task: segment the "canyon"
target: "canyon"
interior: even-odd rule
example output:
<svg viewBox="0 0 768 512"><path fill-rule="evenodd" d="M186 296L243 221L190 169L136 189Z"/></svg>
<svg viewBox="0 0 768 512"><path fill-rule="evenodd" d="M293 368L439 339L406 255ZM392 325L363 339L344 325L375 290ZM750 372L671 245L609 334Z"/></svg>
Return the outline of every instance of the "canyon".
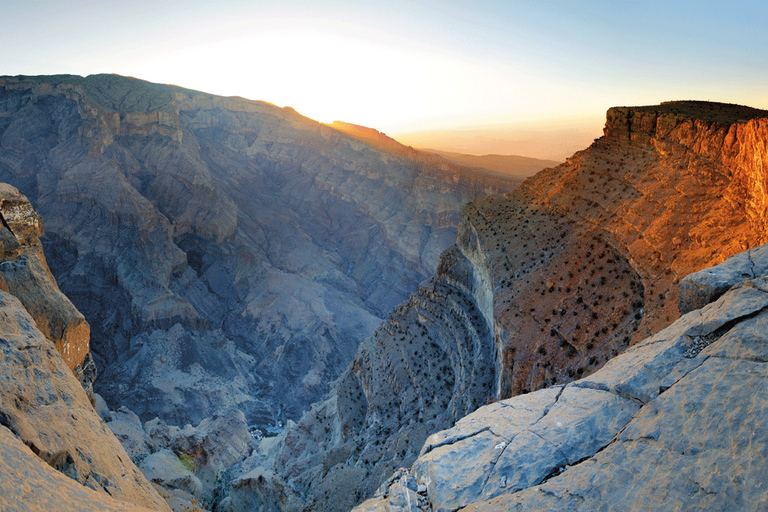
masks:
<svg viewBox="0 0 768 512"><path fill-rule="evenodd" d="M201 506L216 511L281 510L592 510L606 507L759 510L768 498L759 482L768 437L762 422L767 260L768 112L734 105L689 101L609 109L603 137L557 166L543 170L521 184L457 166L360 127L320 125L288 109L113 76L65 77L3 77L0 123L0 182L0 213L3 219L0 290L5 384L0 412L0 450L24 462L4 469L9 507L47 508L54 486L75 510L187 509ZM13 482L39 481L43 492ZM278 436L264 426L285 422Z"/></svg>
<svg viewBox="0 0 768 512"><path fill-rule="evenodd" d="M233 407L243 410L250 424L270 426L301 415L352 360L360 340L371 334L384 316L434 271L440 253L453 242L462 205L471 198L512 190L520 182L493 178L420 153L382 150L302 116L290 109L238 98L226 98L114 75L9 77L0 79L0 179L18 188L45 220L44 244L48 262L61 288L90 323L90 350L102 377L95 381L96 390L112 407L127 406L145 421L158 416L175 425L197 422Z"/></svg>
<svg viewBox="0 0 768 512"><path fill-rule="evenodd" d="M232 492L266 496L276 509L346 510L373 494L395 471L416 464L430 434L451 427L461 418L485 404L544 389L558 389L589 376L618 355L629 351L679 318L678 284L684 276L766 242L764 194L768 121L766 112L730 105L693 102L674 102L653 107L609 109L604 136L557 167L542 171L509 194L478 199L465 205L455 245L443 254L435 277L421 284L410 300L395 308L375 334L362 343L354 362L334 385L328 398L312 407L296 425L288 428L277 448L256 454L234 471ZM688 290L683 298L683 311L695 294Z"/></svg>

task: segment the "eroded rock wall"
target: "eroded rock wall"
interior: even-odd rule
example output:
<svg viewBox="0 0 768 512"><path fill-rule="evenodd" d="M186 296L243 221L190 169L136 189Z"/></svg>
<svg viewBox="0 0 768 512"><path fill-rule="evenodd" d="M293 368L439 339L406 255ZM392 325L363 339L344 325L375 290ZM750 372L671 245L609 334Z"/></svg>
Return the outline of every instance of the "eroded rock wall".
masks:
<svg viewBox="0 0 768 512"><path fill-rule="evenodd" d="M678 319L677 285L680 278L760 243L766 236L764 225L756 224L743 198L760 195L760 187L732 177L753 172L724 157L717 133L738 133L768 117L767 113L747 109L753 119L744 119L742 107L718 104L703 112L686 102L663 105L664 115L655 114L635 127L621 109L609 111L604 137L557 168L546 169L509 194L476 199L464 208L456 246L445 253L437 276L420 287L419 293L393 311L388 322L361 346L354 363L332 391L329 399L316 405L295 427L289 428L276 458L264 457L253 464L271 475L259 489L295 489L285 506L322 510L342 510L360 497L369 496L389 466L410 466L414 459L411 451L429 429L414 428L414 418L427 417L428 428L457 421L455 404L468 411L484 402L524 395L492 407L501 414L528 408L526 394L545 387L548 398L532 409L531 425L559 403L589 411L585 417L604 418L613 426L604 432L586 420L568 431L574 452L553 452L551 440L540 431L525 437L552 457L541 478L589 455L578 450L598 450L622 428L613 420L630 421L640 404L653 400L653 382L645 395L618 399L610 388L592 386L584 397L571 396L576 380L594 373L619 354L639 354L634 346L658 346L654 334ZM448 471L437 492L452 495L482 493L498 456L517 434L501 435L485 425L469 436L482 433L483 468L472 466L481 453L461 450L438 464L467 471L466 479ZM398 478L398 498L386 502L391 507L420 503L443 466L416 468L418 478ZM455 318L481 319L472 352L481 357L454 360L448 347L461 346L455 339L475 339L450 323ZM501 493L517 477L526 487L527 468L508 469L493 485ZM691 332L675 340L673 364L681 363L684 352L694 345ZM448 443L427 441L420 457L451 450ZM462 501L431 499L428 506L456 509ZM414 368L441 368L450 369L416 378ZM590 410L594 401L611 403L602 413ZM704 127L690 141L682 136L694 126ZM454 393L464 385L469 392L461 402ZM758 142L752 145L757 161L764 158ZM654 128L659 118L665 127L665 139ZM505 467L523 464L513 454ZM449 295L442 287L450 282L454 288ZM712 331L701 332L702 339L710 340ZM643 369L644 354L635 361ZM658 107L639 107L641 113Z"/></svg>
<svg viewBox="0 0 768 512"><path fill-rule="evenodd" d="M402 302L435 269L440 253L453 242L463 203L478 196L512 190L518 183L490 178L443 161L383 150L304 117L291 109L238 98L228 98L111 75L90 76L10 77L0 78L0 177L23 190L46 222L45 250L60 286L92 325L91 346L102 376L95 387L113 407L126 404L145 421L157 415L174 424L196 423L232 406L243 410L249 423L268 425L294 417L323 395L352 359L360 341L371 334L391 308Z"/></svg>

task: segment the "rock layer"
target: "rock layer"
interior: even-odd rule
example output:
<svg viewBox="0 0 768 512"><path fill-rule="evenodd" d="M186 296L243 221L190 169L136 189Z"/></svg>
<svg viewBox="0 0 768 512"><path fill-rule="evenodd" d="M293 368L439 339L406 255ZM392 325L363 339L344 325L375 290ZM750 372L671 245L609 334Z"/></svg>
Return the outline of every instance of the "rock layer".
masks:
<svg viewBox="0 0 768 512"><path fill-rule="evenodd" d="M37 327L54 344L71 370L84 364L89 350L89 338L90 328L84 317L59 289L46 263L39 238L43 233L42 222L25 196L8 184L0 183L0 270L0 289L17 297L34 319Z"/></svg>
<svg viewBox="0 0 768 512"><path fill-rule="evenodd" d="M429 437L411 471L398 473L380 489L375 498L354 509L360 511L391 510L602 510L612 508L639 510L762 510L768 500L768 491L762 483L768 439L763 397L767 373L768 276L741 281L715 302L688 313L666 329L628 349L591 376L573 383L515 397L483 408L461 420L454 428Z"/></svg>
<svg viewBox="0 0 768 512"><path fill-rule="evenodd" d="M50 496L59 496L61 500L71 496L81 496L84 502L63 503L61 509L80 510L123 510L132 508L111 503L112 499L157 510L170 510L133 463L120 444L95 412L86 393L53 344L37 328L33 319L18 300L7 292L0 291L0 410L0 435L3 439L2 450L17 464L7 473L3 471L4 489L0 496L2 510L28 510L38 507L44 508L50 505ZM42 470L41 463L32 461L35 457L47 464L48 469ZM61 476L52 475L56 469Z"/></svg>
<svg viewBox="0 0 768 512"><path fill-rule="evenodd" d="M426 160L378 148L306 118L290 109L238 98L226 98L117 76L7 77L0 79L0 176L27 194L46 224L45 249L59 284L92 325L92 351L103 374L95 387L114 408L125 404L144 420L159 416L174 424L196 423L232 406L243 410L249 423L270 424L300 414L350 362L360 341L371 334L385 313L402 301L435 268L440 253L453 241L462 203L485 194L509 191L518 183L491 178L437 159Z"/></svg>
<svg viewBox="0 0 768 512"><path fill-rule="evenodd" d="M328 399L314 406L286 436L275 459L265 456L253 464L271 477L259 491L292 489L294 499L270 501L313 510L342 510L384 483L388 468L409 467L430 429L449 427L463 415L484 403L555 385L574 407L591 410L572 394L572 382L596 371L619 353L636 354L631 347L678 319L677 282L681 277L766 240L765 224L754 223L743 198L761 195L759 183L745 178L768 161L760 141L765 113L732 105L677 102L656 107L610 109L603 138L557 167L544 170L507 195L476 199L464 208L455 246L445 252L436 277L424 283L411 299L393 311L388 322L362 344L354 363L332 389ZM589 392L613 404L597 416L631 418L637 400L619 401L602 387L595 387ZM495 489L524 484L529 470L510 461ZM555 454L539 478L578 460L579 451ZM417 503L423 498L408 478L399 488L398 503ZM685 350L695 353L711 340L712 330L691 336ZM494 468L495 445L513 440L484 430L484 436L495 443L483 457ZM652 399L657 382L649 384L630 380L642 402ZM483 471L465 481L470 487L486 492ZM421 466L422 484L429 488L429 473L442 471ZM539 449L546 452L554 441L544 441ZM728 132L742 136L726 144ZM672 369L659 361L661 372ZM610 432L596 435L610 441Z"/></svg>

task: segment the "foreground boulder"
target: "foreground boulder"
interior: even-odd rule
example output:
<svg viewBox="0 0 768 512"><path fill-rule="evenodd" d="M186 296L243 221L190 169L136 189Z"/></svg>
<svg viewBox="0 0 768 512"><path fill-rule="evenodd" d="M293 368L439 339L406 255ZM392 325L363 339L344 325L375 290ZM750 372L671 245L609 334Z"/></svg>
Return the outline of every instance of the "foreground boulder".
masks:
<svg viewBox="0 0 768 512"><path fill-rule="evenodd" d="M691 312L660 332L625 351L591 376L563 386L552 387L485 406L458 422L455 427L430 436L410 471L401 470L382 486L375 497L356 508L357 512L385 510L611 510L763 510L768 499L768 487L764 483L768 438L768 276L743 280L714 302Z"/></svg>
<svg viewBox="0 0 768 512"><path fill-rule="evenodd" d="M47 472L41 473L40 464L28 465L24 462L36 457L68 479L61 492L87 495L73 489L75 484L98 492L101 500L109 498L157 510L169 510L166 504L133 463L121 445L94 410L86 393L53 344L35 327L35 322L17 298L0 290L0 410L0 421L4 452L24 452L12 473L3 473L3 485L29 489L0 494L0 507L4 510L28 510L27 506L18 507L18 499L42 504L59 492L60 478ZM87 510L90 505L76 502L62 503L52 508L56 510ZM28 474L41 474L41 481L30 480Z"/></svg>

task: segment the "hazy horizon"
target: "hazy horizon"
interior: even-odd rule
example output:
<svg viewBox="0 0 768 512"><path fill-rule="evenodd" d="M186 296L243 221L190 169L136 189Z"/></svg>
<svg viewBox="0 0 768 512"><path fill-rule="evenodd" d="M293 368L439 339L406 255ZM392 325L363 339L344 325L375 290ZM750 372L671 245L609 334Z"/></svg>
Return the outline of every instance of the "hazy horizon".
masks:
<svg viewBox="0 0 768 512"><path fill-rule="evenodd" d="M112 73L229 96L237 96L292 107L307 117L326 123L338 120L375 128L408 145L474 154L514 154L560 160L601 134L605 111L612 106L657 104L669 100L696 99L735 103L768 110L767 68L768 34L763 25L768 6L759 2L649 2L619 4L595 1L540 2L401 0L385 2L337 0L316 3L305 0L230 0L214 4L198 1L140 1L127 4L87 1L22 3L0 0L0 43L14 50L4 55L0 74L16 75Z"/></svg>

